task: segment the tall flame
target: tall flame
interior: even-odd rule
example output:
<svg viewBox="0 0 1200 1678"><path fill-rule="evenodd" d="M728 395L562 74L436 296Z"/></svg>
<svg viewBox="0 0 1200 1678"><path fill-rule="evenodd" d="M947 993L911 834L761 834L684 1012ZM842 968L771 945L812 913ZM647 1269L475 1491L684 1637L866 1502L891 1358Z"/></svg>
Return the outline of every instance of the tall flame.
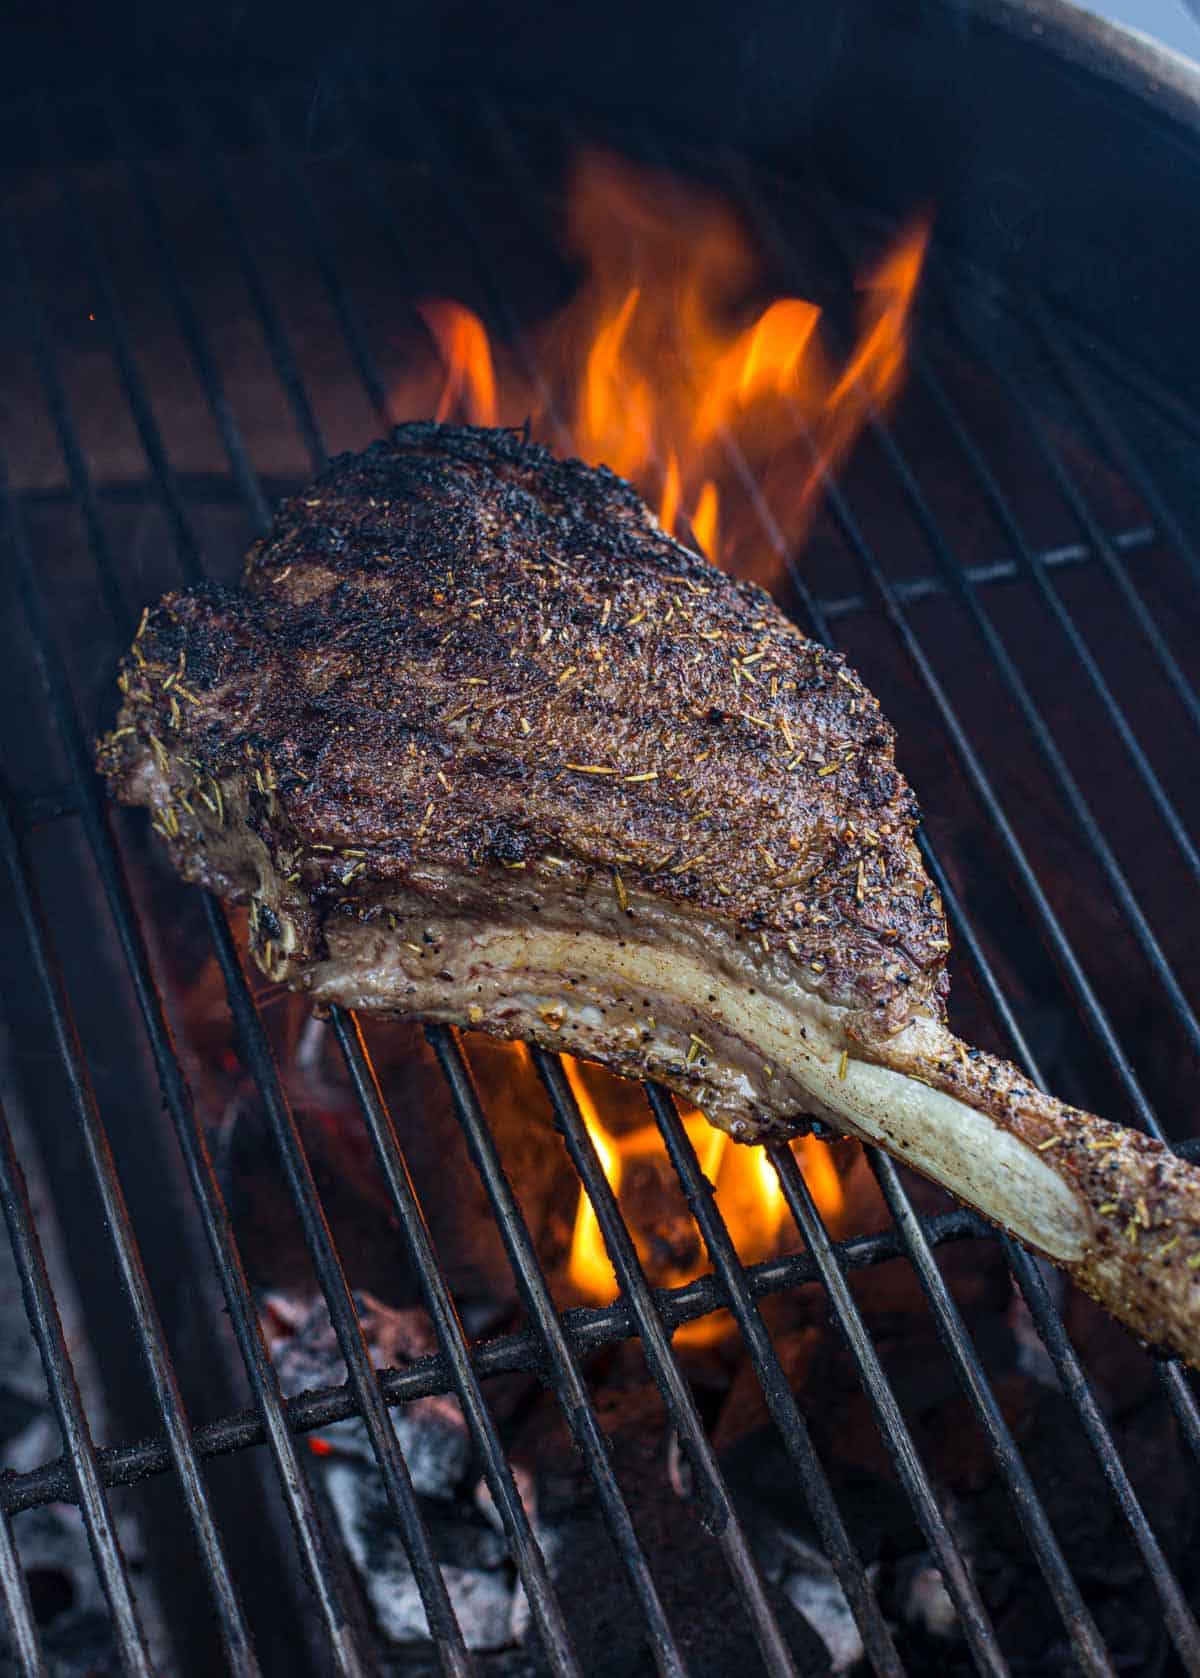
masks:
<svg viewBox="0 0 1200 1678"><path fill-rule="evenodd" d="M799 297L778 297L755 309L759 265L741 222L722 200L668 177L597 152L584 152L577 165L568 200L568 243L585 276L565 309L536 338L537 385L506 354L492 348L480 320L458 302L426 302L421 312L445 371L437 415L481 424L533 422L541 435L632 480L657 511L661 525L737 571L770 576L775 562L764 550L763 502L768 503L773 543L796 550L826 473L838 465L873 411L889 404L902 383L910 315L928 240L925 222L907 230L864 282L859 339L839 367L822 338L820 308Z"/></svg>
<svg viewBox="0 0 1200 1678"><path fill-rule="evenodd" d="M763 300L756 255L738 218L723 201L671 178L592 151L580 156L569 195L568 242L584 276L570 302L517 361L512 352L491 344L482 321L458 301L435 300L419 309L443 373L435 417L483 425L530 423L541 437L631 479L657 513L661 526L734 571L769 583L777 571L779 546L795 554L827 473L837 468L865 424L895 397L903 380L911 312L926 249L928 225L911 226L863 283L859 338L839 366L829 351L818 305L797 296ZM744 1262L756 1262L775 1249L785 1211L779 1183L764 1150L733 1146L693 1108L682 1119ZM664 1155L661 1137L652 1123L611 1131L602 1121L588 1081L603 1075L564 1057L565 1070L607 1178L629 1218L638 1179ZM581 1190L567 1267L574 1289L587 1300L607 1301L615 1294L614 1278L593 1209ZM636 1228L637 1247L655 1282L682 1285L707 1268L700 1240L676 1245ZM813 1195L827 1219L838 1220L845 1192L827 1147L807 1137L795 1145ZM395 398L400 412L428 412L428 378L420 373ZM710 1316L680 1332L693 1342L717 1338L724 1324Z"/></svg>

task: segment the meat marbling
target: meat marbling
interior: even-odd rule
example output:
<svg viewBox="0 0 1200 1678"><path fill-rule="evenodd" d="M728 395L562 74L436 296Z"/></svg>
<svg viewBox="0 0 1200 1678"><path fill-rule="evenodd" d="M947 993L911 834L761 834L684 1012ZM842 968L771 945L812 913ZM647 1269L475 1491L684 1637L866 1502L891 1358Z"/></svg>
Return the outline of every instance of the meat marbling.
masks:
<svg viewBox="0 0 1200 1678"><path fill-rule="evenodd" d="M147 806L179 872L229 899L249 903L253 955L266 974L328 1004L466 1025L564 1050L670 1085L740 1140L787 1133L806 1115L833 1123L914 1165L1053 1260L1134 1329L1200 1365L1200 1175L1156 1142L1055 1101L1013 1067L958 1041L945 1026L947 925L914 843L918 807L893 762L893 730L840 655L806 639L758 588L729 578L665 534L632 489L607 471L557 459L515 434L417 424L331 466L251 550L240 590L209 585L170 595L145 614L122 673L119 723L98 750L115 797Z"/></svg>

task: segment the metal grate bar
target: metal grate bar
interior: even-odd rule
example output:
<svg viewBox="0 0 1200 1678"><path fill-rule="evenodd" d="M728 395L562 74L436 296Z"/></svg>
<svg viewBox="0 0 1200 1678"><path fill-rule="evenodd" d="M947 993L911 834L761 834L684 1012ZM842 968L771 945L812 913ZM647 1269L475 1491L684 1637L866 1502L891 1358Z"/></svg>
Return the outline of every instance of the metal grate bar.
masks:
<svg viewBox="0 0 1200 1678"><path fill-rule="evenodd" d="M1090 1388L1086 1373L1064 1330L1039 1269L1028 1253L1009 1237L1003 1235L1006 1256L1025 1297L1038 1332L1052 1360L1062 1388L1076 1410L1094 1454L1130 1529L1166 1612L1172 1638L1185 1661L1200 1663L1196 1622L1148 1522ZM946 897L947 909L983 991L1018 1063L1039 1088L1046 1090L1046 1082L997 979L989 957L955 893L937 869L934 876ZM1156 1360L1160 1378L1175 1411L1195 1418L1195 1401L1178 1360Z"/></svg>
<svg viewBox="0 0 1200 1678"><path fill-rule="evenodd" d="M458 1397L480 1455L486 1480L522 1581L550 1663L555 1673L576 1674L580 1672L548 1573L545 1558L533 1532L512 1471L471 1361L467 1338L443 1274L397 1133L369 1056L357 1018L335 1007L331 1015L334 1032L344 1057L382 1175Z"/></svg>
<svg viewBox="0 0 1200 1678"><path fill-rule="evenodd" d="M1057 488L1117 590L1194 727L1200 730L1200 695L1175 656L1149 610L1133 584L1119 553L1112 546L1088 499L1065 464L1021 384L984 343L968 330L955 307L949 315L974 353L1003 386L1023 420Z"/></svg>
<svg viewBox="0 0 1200 1678"><path fill-rule="evenodd" d="M206 113L189 89L177 89L197 168L207 177L211 194L220 211L236 251L273 366L315 472L322 470L329 460L328 451L293 350L287 329L257 260ZM269 528L270 513L252 468L248 469L256 490L247 500L258 531ZM219 387L210 385L207 375L213 359L206 349L202 358L192 360L210 406ZM159 256L165 272L170 273L173 268L165 241ZM243 451L237 424L230 416L229 435ZM377 376L368 383L368 394L373 403L379 383ZM196 581L204 574L199 555L191 576ZM346 314L339 310L339 320L345 325ZM222 437L228 452L229 444L222 430Z"/></svg>
<svg viewBox="0 0 1200 1678"><path fill-rule="evenodd" d="M1104 369L1110 379L1135 394L1139 402L1164 418L1177 430L1200 443L1200 416L1193 403L1179 397L1163 385L1155 375L1147 372L1124 352L1113 348L1078 319L1066 317L1063 324L1076 349Z"/></svg>
<svg viewBox="0 0 1200 1678"><path fill-rule="evenodd" d="M249 505L259 529L269 524L269 509L230 404L219 369L209 347L200 318L188 294L178 265L170 261L167 229L124 106L113 96L104 100L105 115L116 141L118 153L124 160L134 194L141 207L151 245L159 262L161 276L200 385L204 390L230 464L231 477L239 494Z"/></svg>
<svg viewBox="0 0 1200 1678"><path fill-rule="evenodd" d="M1180 1590L1149 1527L1086 1382L1085 1377L1040 1276L1029 1256L1006 1237L1004 1242L1009 1262L1029 1301L1034 1318L1110 1486L1140 1548L1167 1615L1169 1629L1181 1653L1195 1652L1196 1626ZM824 485L836 518L867 572L886 612L900 633L957 746L960 739L968 755L960 757L970 773L977 759L872 553L855 524L841 491L829 476L823 473ZM792 561L779 544L780 555L788 563L793 584L819 637L829 641L828 625L821 621ZM1173 1407L1191 1415L1195 1434L1196 1404L1179 1368L1167 1381ZM997 804L992 823L1012 837L1015 860L1025 863L1013 834ZM1156 1121L1130 1070L1131 1092L1140 1101L1153 1125ZM1097 1004L1098 1023L1117 1041ZM932 847L922 834L922 849L928 860L932 855ZM762 520L769 536L776 530L769 515ZM994 799L979 766L980 786ZM983 954L977 938L972 935L972 953ZM1074 951L1061 939L1076 966Z"/></svg>
<svg viewBox="0 0 1200 1678"><path fill-rule="evenodd" d="M468 201L440 144L436 131L423 111L412 87L405 85L395 113L418 156L423 156L442 187L444 206L467 251L487 301L489 316L498 323L507 341L513 345L545 425L551 430L555 447L565 454L571 451L571 436L535 356L531 353L508 295L493 269L490 253L482 247ZM360 155L362 189L379 226L396 252L402 275L408 267L402 241L396 233L375 163L368 152Z"/></svg>
<svg viewBox="0 0 1200 1678"><path fill-rule="evenodd" d="M553 1302L524 1216L507 1179L458 1040L450 1028L430 1026L425 1030L447 1080L472 1160L493 1209L509 1261L566 1420L595 1487L606 1525L646 1620L656 1666L665 1678L683 1678L685 1668L614 1472L596 1410Z"/></svg>
<svg viewBox="0 0 1200 1678"><path fill-rule="evenodd" d="M557 1319L566 1348L572 1357L581 1361L607 1346L630 1338L637 1328L627 1303L621 1299L608 1306L571 1309ZM0 1480L0 1506L13 1513L50 1502L75 1502L78 1495L62 1463L56 1460ZM481 1378L537 1370L544 1365L545 1348L536 1332L520 1331L489 1340L472 1348L472 1362ZM389 1407L452 1391L453 1381L448 1361L438 1352L416 1360L403 1371L381 1371L380 1390ZM172 1462L165 1440L103 1449L97 1454L104 1486L127 1485L169 1470ZM678 1288L653 1290L655 1304L668 1331L721 1309L727 1302L722 1287L709 1275ZM319 1430L357 1414L354 1396L344 1387L311 1390L287 1401L283 1408L291 1431L300 1434ZM197 1428L194 1439L200 1460L243 1450L269 1439L259 1416L248 1408ZM746 1274L753 1299L800 1288L820 1278L815 1264L807 1254L791 1254L748 1267ZM846 1271L869 1268L904 1255L904 1247L895 1231L885 1231L835 1244ZM924 1227L931 1245L984 1236L991 1231L976 1215L961 1208L930 1218Z"/></svg>
<svg viewBox="0 0 1200 1678"><path fill-rule="evenodd" d="M970 466L1001 529L1080 662L1195 881L1200 883L1200 853L1132 728L1096 658L1062 600L1049 583L1044 567L1026 538L1013 511L942 383L926 358L918 354L913 359L928 390ZM1013 679L1005 682L1015 693L1042 750L1063 787L1081 824L1091 823L1100 832L1046 726L1001 639L981 605L964 567L955 562L954 569L960 594L998 661L1013 670ZM1108 846L1104 845L1112 865L1097 852L1129 919L1147 924Z"/></svg>
<svg viewBox="0 0 1200 1678"><path fill-rule="evenodd" d="M288 182L300 211L318 272L334 310L356 371L366 391L378 420L386 431L394 422L385 390L356 310L341 280L333 258L316 201L291 151L284 142L275 111L267 99L259 97L252 101L255 115L265 135L270 151Z"/></svg>
<svg viewBox="0 0 1200 1678"><path fill-rule="evenodd" d="M173 467L157 424L140 399L140 381L135 357L97 252L90 218L85 215L72 170L62 163L63 149L48 105L41 109L41 129L45 154L56 175L68 217L73 222L85 247L100 294L100 300L112 327L113 351L134 412L139 431L152 464L175 545L189 564L199 560Z"/></svg>
<svg viewBox="0 0 1200 1678"><path fill-rule="evenodd" d="M770 1678L795 1678L794 1664L773 1612L747 1540L688 1385L679 1366L634 1245L559 1060L534 1047L533 1060L550 1097L566 1147L594 1211L622 1295L626 1298L650 1368L697 1484L700 1518L720 1547L737 1586Z"/></svg>
<svg viewBox="0 0 1200 1678"><path fill-rule="evenodd" d="M82 1403L37 1230L25 1180L17 1158L7 1117L0 1105L0 1201L20 1279L26 1310L45 1372L50 1400L60 1429L94 1561L109 1605L117 1645L126 1670L140 1678L151 1678L152 1670L136 1603L109 1502L99 1474L96 1452Z"/></svg>
<svg viewBox="0 0 1200 1678"><path fill-rule="evenodd" d="M807 595L800 583L794 564L794 557L788 553L786 544L778 527L764 501L760 491L742 457L731 439L727 439L727 452L754 506L765 533L780 557L785 563L802 599L807 601ZM889 1446L894 1455L902 1448L897 1440L887 1433L887 1424L882 1418L896 1408L884 1377L882 1391L886 1399L891 1399L890 1410L882 1398L876 1411ZM874 1353L863 1327L861 1338L868 1354L873 1358ZM817 632L829 640L828 625L820 624ZM961 1560L956 1556L954 1560L961 1571ZM985 1635L991 1636L994 1647L994 1638L988 1627ZM827 481L827 488L834 494L834 487ZM827 1243L828 1236L821 1226Z"/></svg>
<svg viewBox="0 0 1200 1678"><path fill-rule="evenodd" d="M364 1670L346 1612L337 1594L323 1530L287 1426L275 1372L270 1361L206 1143L154 981L144 935L95 784L90 754L77 718L66 672L55 646L33 561L13 498L0 488L6 502L22 601L53 712L75 778L86 837L98 871L152 1049L167 1109L171 1115L260 1416L263 1435L271 1444L280 1482L316 1603L324 1621L338 1670L351 1678ZM42 345L39 367L63 455L84 503L94 503L91 482L35 296L28 291L25 298ZM111 569L111 555L102 525L88 526L89 542L102 579ZM118 590L110 589L103 596L125 633L130 625Z"/></svg>
<svg viewBox="0 0 1200 1678"><path fill-rule="evenodd" d="M1073 1577L954 1300L944 1280L894 1161L875 1148L866 1152L877 1182L928 1300L942 1341L951 1357L1003 1477L1008 1494L1069 1635L1079 1667L1086 1673L1112 1674L1116 1673L1094 1620Z"/></svg>
<svg viewBox="0 0 1200 1678"><path fill-rule="evenodd" d="M1200 1462L1200 1409L1186 1369L1178 1359L1157 1360L1155 1364L1156 1374L1170 1404L1184 1440L1193 1456Z"/></svg>
<svg viewBox="0 0 1200 1678"><path fill-rule="evenodd" d="M1025 299L1025 306L1034 324L1038 339L1068 392L1118 469L1135 486L1157 523L1169 536L1174 550L1190 571L1195 581L1200 584L1200 554L1156 485L1151 474L1116 424L1107 405L1084 375L1077 356L1066 344L1062 334L1053 331L1044 306L1037 298Z"/></svg>
<svg viewBox="0 0 1200 1678"><path fill-rule="evenodd" d="M488 300L488 310L498 321L514 350L544 423L548 426L557 450L567 453L571 450L571 435L535 358L530 352L512 306L492 273L473 226L470 212L453 173L442 173L441 184L445 190L445 205L469 253ZM359 165L356 183L373 214L376 226L394 253L400 276L408 280L408 254L397 231L374 157L365 150L355 159ZM421 153L415 136L432 132L422 116L411 87L407 87L395 113ZM446 160L440 154L430 160L435 168Z"/></svg>
<svg viewBox="0 0 1200 1678"><path fill-rule="evenodd" d="M1067 1335L1061 1317L1052 1300L1047 1285L1032 1256L1007 1235L1001 1237L1008 1260L1028 1304L1037 1331L1050 1356L1063 1389L1080 1419L1085 1435L1144 1562L1147 1573L1162 1606L1168 1633L1187 1671L1200 1673L1200 1627L1155 1535L1118 1452L1080 1360Z"/></svg>
<svg viewBox="0 0 1200 1678"><path fill-rule="evenodd" d="M26 855L16 833L6 799L0 798L0 850L15 896L37 980L54 1033L58 1057L67 1074L75 1117L83 1136L90 1170L99 1194L160 1415L164 1422L172 1458L200 1549L229 1667L236 1674L257 1675L259 1668L198 1463L178 1383L158 1317L77 1032L50 931Z"/></svg>
<svg viewBox="0 0 1200 1678"><path fill-rule="evenodd" d="M274 369L284 388L302 440L316 471L326 465L327 453L302 380L284 323L247 237L220 151L205 115L189 89L175 87L177 109L186 130L197 165L207 177L211 193L225 221L255 313L258 318Z"/></svg>
<svg viewBox="0 0 1200 1678"><path fill-rule="evenodd" d="M329 460L326 443L311 403L284 322L256 257L207 116L190 89L179 87L178 96L197 169L205 176L235 249L274 369L314 471L321 471ZM254 487L243 495L256 530L261 534L270 527L271 515L258 476L249 460L236 419L230 414L221 436L232 465L235 454L246 457L247 484ZM193 363L204 395L214 412L221 385L210 381L209 373L216 368L201 327L196 322L200 355L193 353ZM158 250L164 275L177 273L165 236ZM197 581L205 574L198 554L191 578ZM366 386L372 402L379 383L377 375ZM186 320L176 312L182 332L187 337ZM346 316L339 310L339 319L344 325Z"/></svg>
<svg viewBox="0 0 1200 1678"><path fill-rule="evenodd" d="M792 1151L782 1143L765 1145L791 1213L811 1252L834 1310L835 1322L851 1353L903 1485L927 1539L959 1617L965 1639L979 1671L1006 1675L1008 1668L974 1580L946 1522L863 1319L839 1265L836 1251Z"/></svg>
<svg viewBox="0 0 1200 1678"><path fill-rule="evenodd" d="M48 1671L34 1614L27 1581L15 1544L11 1518L6 1510L0 1509L0 1594L3 1598L5 1619L10 1634L10 1653L15 1657L21 1678L48 1678Z"/></svg>
<svg viewBox="0 0 1200 1678"><path fill-rule="evenodd" d="M1102 868L1129 927L1170 1002L1174 1014L1194 1047L1200 1050L1200 1024L1101 828L1008 650L971 586L963 581L962 573L903 452L886 426L875 417L869 425L896 474L916 520L938 562L943 565L959 597L982 636L1004 684L1020 708L1040 752L1049 767L1085 841ZM1157 776L1142 753L1146 773L1169 813L1188 851L1189 863L1193 855L1187 835ZM1130 740L1140 755L1140 748L1129 730Z"/></svg>
<svg viewBox="0 0 1200 1678"><path fill-rule="evenodd" d="M1000 984L978 934L931 848L921 835L922 851L931 876L944 898L949 918L966 952L972 969L1015 1060L1039 1088L1045 1088L1040 1069ZM1196 1400L1180 1360L1155 1358L1155 1369L1193 1455L1200 1459L1200 1430ZM1177 1146L1176 1153L1195 1158L1197 1145L1194 1141Z"/></svg>
<svg viewBox="0 0 1200 1678"><path fill-rule="evenodd" d="M1200 1661L1200 1645L1195 1644L1196 1628L1177 1585L1149 1529L1110 1435L1090 1394L1083 1371L1035 1267L1023 1250L1005 1238L1006 1255L1030 1304L1038 1330L1056 1362L1066 1395L1070 1398L1151 1571L1151 1578L1163 1601L1173 1634L1178 1630L1184 1646L1195 1647ZM873 556L867 556L868 567L885 606L931 694L943 712L943 720L969 773L976 756L911 630L895 602ZM1157 1122L1118 1044L1120 1063L1126 1070L1130 1094L1142 1105L1154 1126ZM1022 850L997 803L993 820L998 832L1011 836L1013 856L1029 869ZM984 953L978 938L973 935L966 942L978 973L977 958ZM1109 1022L1093 998L1098 1022L1117 1044ZM980 766L978 771L981 788L994 800L994 796ZM1090 986L1079 970L1084 989L1076 994L1091 995ZM1060 932L1071 961L1078 966L1074 952ZM926 840L923 849L927 857L933 851ZM964 917L955 929L963 936ZM1187 1394L1185 1389L1179 1393L1181 1403ZM1178 1612L1182 1603L1187 1618Z"/></svg>
<svg viewBox="0 0 1200 1678"><path fill-rule="evenodd" d="M481 1454L489 1484L551 1666L557 1673L572 1674L578 1670L547 1570L468 1357L461 1326L428 1241L428 1233L390 1121L360 1044L340 1014L334 1024L378 1158L410 1248L421 1250L416 1266L443 1349L449 1357L458 1395ZM218 956L227 982L239 992L230 1002L244 1042L254 1042L251 1054L257 1081L289 1171L296 1169L293 1191L322 1285L345 1280L327 1226L311 1215L316 1192L272 1061L268 1044L239 964L229 959L233 948L225 918L209 900L210 927L219 928ZM397 1447L396 1455L404 1476L391 1484L385 1471L385 1485L409 1543L424 1544L417 1506ZM431 1611L425 1588L440 1590L446 1611L451 1609L439 1574L431 1575L432 1555L429 1551L424 1578L416 1556L411 1556L433 1632L440 1644L446 1633ZM300 375L292 364L293 379L284 382L288 396L297 396L322 461L326 455ZM343 1314L341 1328L330 1298L331 1312L345 1356L342 1330L362 1339L347 1291L349 1315ZM384 1407L376 1392L374 1400L382 1427L387 1427ZM373 1444L377 1443L370 1415L365 1417ZM210 364L204 344L198 367ZM253 517L262 498L256 496L249 506ZM273 311L273 302L264 289L262 302ZM259 1069L270 1080L266 1088L258 1077ZM252 250L246 241L245 256L253 264ZM273 329L283 338L277 318ZM228 216L238 215L230 202Z"/></svg>
<svg viewBox="0 0 1200 1678"><path fill-rule="evenodd" d="M894 580L893 585L901 604L908 605L946 596L951 592L944 577L935 572L924 576ZM1002 558L981 564L963 565L964 572L973 585L988 586L1021 578L1021 567L1012 558ZM1041 551L1036 557L1041 565L1052 569L1069 568L1093 562L1095 555L1086 544L1076 542ZM825 616L832 621L851 614L875 610L869 596L857 591L835 597L818 597L818 602ZM1109 539L1124 552L1137 552L1154 545L1158 539L1157 531L1147 525L1112 533Z"/></svg>
<svg viewBox="0 0 1200 1678"><path fill-rule="evenodd" d="M938 565L972 617L1006 686L1018 702L1038 747L1063 791L1083 836L1107 875L1131 928L1189 1037L1200 1047L1200 1025L1044 719L943 534L912 469L888 427L874 416L870 427L900 485L918 528ZM1051 907L988 780L978 753L973 748L901 607L896 592L849 513L845 497L824 468L821 474L832 512L862 564L878 597L940 714L958 756L1014 864L1078 999L1095 1027L1103 1023L1101 1034L1106 1054L1147 1129L1161 1137L1161 1129ZM789 246L736 158L729 163L728 176L770 247L794 268Z"/></svg>
<svg viewBox="0 0 1200 1678"><path fill-rule="evenodd" d="M216 900L205 893L205 913L244 1056L258 1090L346 1367L357 1407L366 1428L389 1503L399 1525L428 1620L445 1672L464 1678L475 1670L435 1557L403 1454L387 1413L345 1272L334 1243L294 1118L281 1085L269 1042L252 999L224 910Z"/></svg>
<svg viewBox="0 0 1200 1678"><path fill-rule="evenodd" d="M79 814L79 801L77 788L71 785L53 788L43 792L27 793L22 797L14 792L13 796L19 799L23 824L28 830Z"/></svg>
<svg viewBox="0 0 1200 1678"><path fill-rule="evenodd" d="M37 302L33 283L15 225L10 221L3 226L8 264L25 310L35 365L64 459L72 495L92 552L108 554L107 538L94 487L68 409L67 400L44 315ZM107 564L101 576L100 584L105 607L114 620L126 616L128 609L115 579L115 567ZM12 496L12 519L17 518L18 501Z"/></svg>
<svg viewBox="0 0 1200 1678"><path fill-rule="evenodd" d="M770 1414L801 1481L820 1539L848 1602L875 1673L896 1675L903 1670L860 1556L844 1524L831 1487L759 1311L748 1288L745 1269L713 1197L713 1186L704 1173L672 1097L657 1085L648 1084L647 1095L669 1157L681 1183L690 1210L702 1234L716 1276L720 1280L750 1356Z"/></svg>

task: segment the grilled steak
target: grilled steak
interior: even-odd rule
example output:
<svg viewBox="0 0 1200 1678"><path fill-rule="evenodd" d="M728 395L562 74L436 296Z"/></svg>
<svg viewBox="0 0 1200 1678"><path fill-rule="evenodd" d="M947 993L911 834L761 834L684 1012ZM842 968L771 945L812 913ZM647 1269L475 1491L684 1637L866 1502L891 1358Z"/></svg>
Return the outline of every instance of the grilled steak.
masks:
<svg viewBox="0 0 1200 1678"><path fill-rule="evenodd" d="M891 1150L1048 1255L1138 1331L1200 1361L1200 1177L1156 1143L1040 1095L1017 1070L958 1042L945 1026L947 927L913 842L918 807L894 765L892 729L842 657L806 639L756 587L729 579L665 534L633 491L609 472L559 460L515 435L417 424L332 465L249 553L242 589L204 587L169 596L145 615L120 675L122 713L98 755L115 797L145 806L182 875L250 908L252 952L264 971L324 1003L468 1025L579 1054L674 1087L742 1141L786 1131L813 1115Z"/></svg>

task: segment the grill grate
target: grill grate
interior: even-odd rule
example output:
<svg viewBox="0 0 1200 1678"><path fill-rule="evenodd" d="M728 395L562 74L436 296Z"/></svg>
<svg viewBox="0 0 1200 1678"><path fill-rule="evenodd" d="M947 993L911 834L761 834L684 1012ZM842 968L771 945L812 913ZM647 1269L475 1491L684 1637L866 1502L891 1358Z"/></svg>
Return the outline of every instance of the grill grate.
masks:
<svg viewBox="0 0 1200 1678"><path fill-rule="evenodd" d="M669 1341L677 1325L727 1305L732 1312L870 1660L880 1674L903 1670L884 1616L758 1310L758 1299L819 1281L845 1337L881 1432L982 1672L1010 1670L962 1550L940 1505L849 1284L848 1273L902 1255L914 1268L1082 1671L1112 1672L1111 1656L1073 1576L934 1253L943 1242L988 1235L980 1219L961 1211L922 1217L894 1166L870 1156L893 1228L837 1244L830 1238L792 1154L769 1150L804 1250L745 1267L709 1191L673 1102L655 1087L647 1091L664 1142L710 1256L713 1275L675 1290L651 1290L564 1073L553 1057L535 1055L567 1148L603 1232L621 1298L608 1308L558 1314L459 1043L445 1028L428 1031L528 1315L529 1328L473 1347L458 1316L359 1022L335 1011L333 1031L359 1102L365 1132L435 1328L440 1352L403 1371L376 1375L321 1197L223 910L206 899L205 917L245 1061L252 1073L350 1377L346 1388L283 1400L209 1149L166 1015L144 910L91 771L90 747L32 525L39 494L2 486L10 564L66 765L65 784L12 796L0 815L0 848L133 1318L164 1437L100 1449L91 1438L7 1124L0 1128L0 1195L65 1446L63 1459L0 1481L0 1587L21 1672L45 1671L27 1588L13 1547L12 1516L62 1498L79 1504L126 1668L151 1670L135 1592L117 1537L112 1490L171 1470L182 1490L215 1610L213 1661L241 1674L260 1670L206 1481L205 1463L266 1443L313 1603L325 1631L325 1670L372 1670L355 1614L298 1452L297 1436L354 1414L364 1419L445 1671L473 1671L387 1410L439 1391L458 1396L552 1672L582 1671L484 1390L489 1376L537 1368L555 1389L645 1622L659 1672L687 1670L619 1485L581 1365L597 1347L636 1334L695 1478L699 1516L717 1537L769 1672L794 1670L693 1395ZM763 510L764 537L773 540L803 627L832 643L838 626L881 616L888 625L1132 1115L1154 1135L1162 1125L1119 1031L1021 837L913 613L931 599L955 604L970 622L1044 761L1071 823L1095 858L1182 1041L1200 1048L1200 1026L1149 914L999 625L1001 590L1020 588L1058 627L1193 881L1200 869L1185 817L1067 601L1059 581L1075 571L1103 576L1113 586L1190 725L1200 722L1200 700L1146 599L1144 558L1166 550L1200 576L1182 525L1088 377L1086 350L1075 351L1038 304L1033 328L1075 405L1150 516L1116 529L1096 509L1017 378L971 323L953 320L962 279L947 258L938 277L944 312L1015 407L1078 529L1078 538L1039 549L1003 489L933 361L919 357L913 377L943 417L975 494L996 527L997 559L966 565L895 430L873 427L873 441L930 557L934 571L915 578L891 575L845 483L827 483L827 519L858 574L849 588L843 560L833 588L807 582ZM253 1398L253 1407L191 1427L155 1308L28 843L36 828L77 824L107 908ZM191 581L204 574L194 515L202 490L174 461L102 241L54 112L34 109L44 159L58 179L57 235L74 252L181 569ZM228 481L207 488L216 502L234 498L256 531L268 524L267 488L175 246L153 170L144 162L144 109L107 100L100 114L143 218L165 301L228 462ZM1010 1241L1005 1256L1111 1493L1129 1528L1183 1669L1200 1672L1200 1629L1150 1522L1040 1269ZM177 91L189 163L198 169L224 224L287 411L313 468L327 459L324 430L212 114L188 90ZM23 250L29 233L15 217L8 224L12 270L28 324L28 346L94 566L99 598L121 641L133 630L111 532L112 499L95 481L45 299ZM387 381L342 273L310 166L272 102L252 101L250 115L296 215L370 414L388 418ZM489 315L518 348L523 342L494 252L440 121L407 104L410 151L435 183ZM1041 1072L984 930L958 886L960 860L923 836L925 859L946 905L960 947L1009 1051L1040 1084ZM541 227L543 211L519 133L493 108L483 112L506 185L526 226ZM729 190L793 273L797 258L752 174L738 160L720 160ZM360 159L365 210L397 260L403 296L413 295L404 234L396 227L386 185L369 155ZM1189 1376L1175 1363L1157 1363L1160 1380L1192 1455L1200 1456L1200 1415Z"/></svg>

